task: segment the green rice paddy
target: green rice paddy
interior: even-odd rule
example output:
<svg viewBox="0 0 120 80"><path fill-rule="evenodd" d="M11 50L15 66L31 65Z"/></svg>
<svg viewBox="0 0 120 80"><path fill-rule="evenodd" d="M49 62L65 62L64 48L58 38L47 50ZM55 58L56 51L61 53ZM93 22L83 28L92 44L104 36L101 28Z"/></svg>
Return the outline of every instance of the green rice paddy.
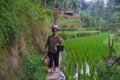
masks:
<svg viewBox="0 0 120 80"><path fill-rule="evenodd" d="M83 37L76 38L65 40L63 43L67 52L68 55L67 60L66 75L67 79L72 80L74 80L73 76L74 78L74 75L76 66L76 62L78 62L78 74L79 78L82 77L86 80L85 78L88 78L86 77L87 75L85 73L85 65L86 67L85 63L88 62L89 62L90 70L90 75L91 73L90 78L93 79L94 77L94 68L97 63L102 59L108 55L108 43L107 39L108 37L108 33L99 33L101 34L91 36ZM81 74L81 66L83 66L84 75Z"/></svg>

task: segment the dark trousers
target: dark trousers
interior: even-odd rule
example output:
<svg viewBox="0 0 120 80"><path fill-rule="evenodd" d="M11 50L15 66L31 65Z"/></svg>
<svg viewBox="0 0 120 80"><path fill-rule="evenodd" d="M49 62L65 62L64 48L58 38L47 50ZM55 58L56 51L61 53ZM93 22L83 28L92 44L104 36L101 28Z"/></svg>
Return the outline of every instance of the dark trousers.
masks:
<svg viewBox="0 0 120 80"><path fill-rule="evenodd" d="M55 67L58 67L59 65L59 52L54 53L48 52L49 60L49 68L53 67L53 63Z"/></svg>

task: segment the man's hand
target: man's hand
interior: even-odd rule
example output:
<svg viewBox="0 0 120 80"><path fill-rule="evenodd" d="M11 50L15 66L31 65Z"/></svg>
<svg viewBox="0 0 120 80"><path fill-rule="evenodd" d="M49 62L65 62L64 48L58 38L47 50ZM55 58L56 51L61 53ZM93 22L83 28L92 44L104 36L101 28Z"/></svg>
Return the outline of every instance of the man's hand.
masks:
<svg viewBox="0 0 120 80"><path fill-rule="evenodd" d="M45 48L42 52L45 54L47 52Z"/></svg>
<svg viewBox="0 0 120 80"><path fill-rule="evenodd" d="M61 44L63 40L64 39L60 37L59 40L59 44Z"/></svg>

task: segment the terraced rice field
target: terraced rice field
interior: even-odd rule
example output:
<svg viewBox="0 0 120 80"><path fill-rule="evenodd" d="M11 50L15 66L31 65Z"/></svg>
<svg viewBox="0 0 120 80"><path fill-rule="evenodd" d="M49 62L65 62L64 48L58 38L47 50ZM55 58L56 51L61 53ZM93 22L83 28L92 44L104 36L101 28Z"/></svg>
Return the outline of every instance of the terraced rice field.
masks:
<svg viewBox="0 0 120 80"><path fill-rule="evenodd" d="M89 77L89 79L94 80L95 77L96 79L97 80L98 80L95 74L95 67L100 60L101 60L108 55L108 33L99 33L101 34L91 36L83 37L76 38L65 40L63 43L65 46L66 51L68 55L67 60L66 73L67 80L69 79L70 80L74 80L74 76L76 69L76 61L78 64L78 78L81 79L81 78L85 80ZM90 69L90 76L89 76L85 73L86 71L86 61L89 65ZM81 74L81 69L83 65L83 74Z"/></svg>

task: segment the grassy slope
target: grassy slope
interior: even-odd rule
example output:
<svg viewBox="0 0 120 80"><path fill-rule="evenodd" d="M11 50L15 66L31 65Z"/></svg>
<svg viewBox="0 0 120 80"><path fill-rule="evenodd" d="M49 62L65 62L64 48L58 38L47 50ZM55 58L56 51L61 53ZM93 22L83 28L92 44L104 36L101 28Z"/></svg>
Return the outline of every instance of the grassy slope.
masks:
<svg viewBox="0 0 120 80"><path fill-rule="evenodd" d="M42 55L40 52L44 46L43 46L47 37L48 26L51 25L52 12L50 9L42 8L39 3L39 0L37 3L36 0L33 1L29 0L8 0L6 1L2 0L0 6L1 4L0 11L0 28L1 32L0 37L0 75L0 79L3 78L2 80L35 80L41 79L39 80L45 80L47 72L44 72L48 70L47 69L42 63L40 60L42 56ZM19 67L19 69L16 69L16 74L15 72L13 64L20 66ZM19 37L20 34L22 37L22 39L20 38ZM16 47L17 45L17 48L14 48L14 46ZM13 57L14 58L16 59L14 61ZM47 11L47 12L45 11L46 9ZM13 42L14 45L12 45ZM19 45L20 43L20 47ZM13 58L11 58L12 56ZM18 61L18 65L17 63ZM11 45L10 43L11 42ZM14 50L11 50L12 49ZM44 74L41 74L42 73Z"/></svg>

